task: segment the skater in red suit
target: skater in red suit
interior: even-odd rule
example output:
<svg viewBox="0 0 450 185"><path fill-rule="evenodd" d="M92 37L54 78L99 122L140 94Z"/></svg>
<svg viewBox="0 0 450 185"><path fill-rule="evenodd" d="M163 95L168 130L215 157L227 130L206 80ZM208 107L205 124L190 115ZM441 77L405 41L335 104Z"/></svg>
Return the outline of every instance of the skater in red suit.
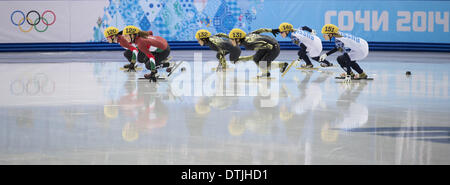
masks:
<svg viewBox="0 0 450 185"><path fill-rule="evenodd" d="M124 68L129 69L126 71L130 72L135 71L136 64L136 57L138 62L143 63L148 60L146 55L138 50L135 46L125 39L122 35L122 31L119 31L117 28L113 27L107 27L109 28L105 29L104 34L105 38L107 39L109 43L118 43L127 50L124 53L124 55L130 63L123 66ZM148 31L148 35L153 35L152 31Z"/></svg>
<svg viewBox="0 0 450 185"><path fill-rule="evenodd" d="M131 43L135 43L139 51L145 54L148 60L144 62L147 69L152 72L144 75L144 77L153 81L156 81L157 76L157 70L155 69L162 68L167 68L168 73L173 65L166 61L170 53L170 48L166 40L159 36L154 36L147 32L139 30L137 27L132 26L128 26L124 28L123 33L122 33L125 39Z"/></svg>

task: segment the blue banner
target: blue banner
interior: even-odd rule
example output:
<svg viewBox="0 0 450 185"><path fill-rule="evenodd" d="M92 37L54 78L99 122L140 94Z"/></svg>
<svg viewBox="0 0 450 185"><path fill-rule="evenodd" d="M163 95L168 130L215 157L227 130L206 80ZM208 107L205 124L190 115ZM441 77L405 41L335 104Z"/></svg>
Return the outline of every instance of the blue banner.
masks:
<svg viewBox="0 0 450 185"><path fill-rule="evenodd" d="M234 28L240 28L246 31L252 31L261 28L277 28L281 22L289 22L296 27L307 26L316 30L319 35L323 24L330 23L337 25L342 32L346 32L361 37L370 42L413 42L436 43L450 43L449 21L450 1L391 1L387 0L371 1L329 1L325 0L313 1L249 0L150 0L136 0L118 1L110 0L109 5L104 8L104 15L100 23L93 28L97 31L93 41L100 41L104 39L101 34L106 27L115 26L121 29L127 25L134 25L144 30L152 30L155 34L160 35L171 41L195 41L194 33L199 29L206 29L214 33L227 33ZM280 41L287 40L277 36Z"/></svg>

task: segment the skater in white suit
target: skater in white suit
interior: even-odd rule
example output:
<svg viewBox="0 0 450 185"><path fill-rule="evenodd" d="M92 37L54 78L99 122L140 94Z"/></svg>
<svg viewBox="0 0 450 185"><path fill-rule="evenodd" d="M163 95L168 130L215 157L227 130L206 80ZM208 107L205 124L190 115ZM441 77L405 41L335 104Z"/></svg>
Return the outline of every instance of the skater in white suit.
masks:
<svg viewBox="0 0 450 185"><path fill-rule="evenodd" d="M332 24L325 24L322 29L322 33L326 41L327 40L335 40L335 48L324 54L320 57L320 61L325 61L326 57L338 51L340 51L344 54L336 58L339 64L343 68L346 73L341 74L341 76L351 76L352 78L367 79L367 76L361 68L356 62L358 60L362 60L368 56L369 50L367 41L359 37L354 36L350 34L339 32L338 27ZM352 69L356 71L359 75L355 75L352 70Z"/></svg>
<svg viewBox="0 0 450 185"><path fill-rule="evenodd" d="M302 64L301 67L306 68L314 68L309 57L318 62L319 62L320 53L322 52L322 42L320 38L315 35L315 31L308 27L304 26L300 29L294 29L292 24L288 23L281 23L276 31L281 33L282 38L290 37L293 43L299 46L301 48L298 52L299 60L297 61L304 60L306 64ZM326 60L322 60L320 65L323 67L328 67L334 65Z"/></svg>

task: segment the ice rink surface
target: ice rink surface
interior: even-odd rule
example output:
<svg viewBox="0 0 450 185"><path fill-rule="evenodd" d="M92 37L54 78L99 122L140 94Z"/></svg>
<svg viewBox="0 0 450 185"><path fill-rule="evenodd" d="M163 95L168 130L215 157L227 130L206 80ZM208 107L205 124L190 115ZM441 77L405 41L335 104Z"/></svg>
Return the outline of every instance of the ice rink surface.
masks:
<svg viewBox="0 0 450 185"><path fill-rule="evenodd" d="M353 81L349 85L333 78L343 72L338 67L308 71L293 68L283 77L273 68L273 80L253 80L251 74L244 78L232 71L215 73L203 64L201 76L193 70L195 53L205 62L215 60L215 53L211 51L172 51L173 61L183 61L188 69L185 73L177 72L167 81L150 83L146 80L136 80L147 71L129 73L119 70L126 62L121 51L105 51L101 52L62 52L0 53L1 88L0 93L0 164L446 164L450 164L450 112L449 87L450 53L402 52L370 52L368 58L358 63L374 81ZM290 62L297 57L297 51L282 50L277 60ZM336 53L328 59L337 66ZM244 63L229 65L238 70ZM412 71L412 76L406 76L405 71ZM244 56L255 52L243 51ZM320 66L313 60L315 67ZM254 64L250 61L244 64Z"/></svg>

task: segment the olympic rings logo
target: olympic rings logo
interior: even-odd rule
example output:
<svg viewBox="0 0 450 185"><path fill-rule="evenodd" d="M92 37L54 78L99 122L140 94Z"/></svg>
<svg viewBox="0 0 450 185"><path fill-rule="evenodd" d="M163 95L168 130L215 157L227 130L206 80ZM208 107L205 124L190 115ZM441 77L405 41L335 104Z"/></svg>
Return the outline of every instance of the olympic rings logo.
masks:
<svg viewBox="0 0 450 185"><path fill-rule="evenodd" d="M34 28L38 32L45 32L48 28L49 26L54 24L56 20L56 15L53 11L49 10L44 11L41 16L36 10L33 10L29 11L25 16L25 13L20 10L16 10L11 13L11 14L10 18L13 25L18 26L20 31L25 32L29 32ZM50 22L44 17L47 13L53 15L53 20ZM26 23L31 26L27 29L24 29L22 25L24 25L25 21ZM45 26L45 28L38 28L37 25L42 22ZM20 18L17 23L17 19L14 19L15 17L19 16L22 18ZM33 15L34 14L33 18L31 15Z"/></svg>
<svg viewBox="0 0 450 185"><path fill-rule="evenodd" d="M54 81L49 79L46 74L42 73L37 73L31 78L27 80L17 79L11 82L10 85L10 91L12 95L19 96L25 96L23 95L31 96L35 96L39 94L40 93L43 95L50 95L54 93L56 85Z"/></svg>

